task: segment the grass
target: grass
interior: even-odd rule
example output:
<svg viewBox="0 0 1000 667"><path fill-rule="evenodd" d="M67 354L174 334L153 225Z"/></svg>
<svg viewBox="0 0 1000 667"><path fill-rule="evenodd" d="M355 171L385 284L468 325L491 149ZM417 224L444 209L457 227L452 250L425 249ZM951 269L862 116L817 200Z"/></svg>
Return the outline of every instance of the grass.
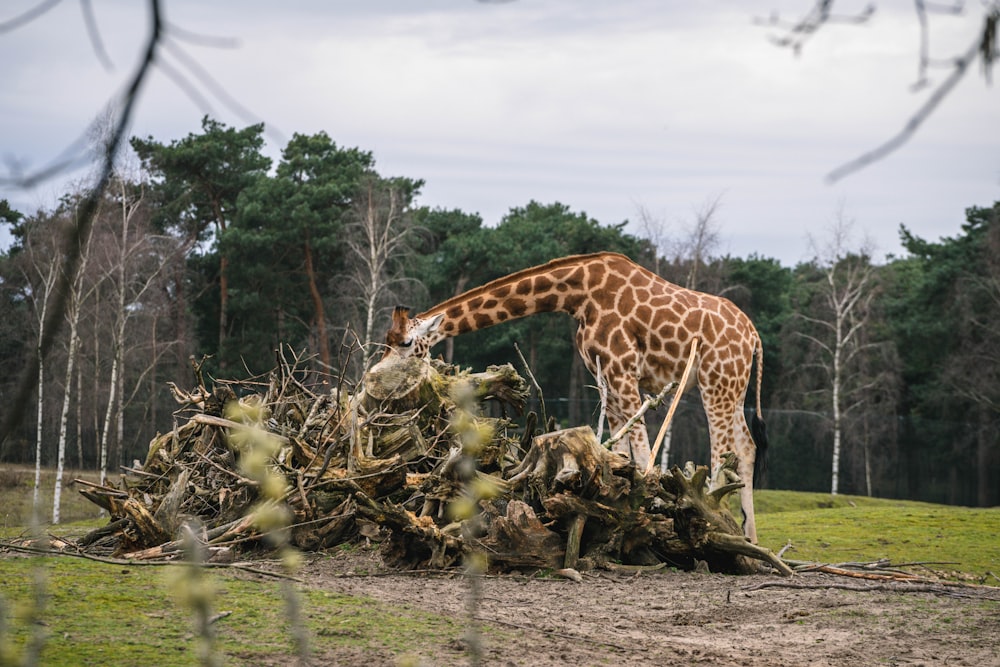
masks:
<svg viewBox="0 0 1000 667"><path fill-rule="evenodd" d="M191 613L175 595L177 567L111 565L70 557L0 558L0 616L6 616L6 631L0 617L0 665L12 664L9 651L20 655L26 643L37 576L41 573L46 599L42 617L46 636L40 664L61 666L153 664L166 667L197 664ZM464 634L464 625L446 616L427 614L361 597L305 589L299 592L313 655L335 655L339 649L372 650L403 658L417 645L451 645ZM233 613L217 623L217 648L229 664L277 664L294 651L279 583L251 580L231 572L215 570L208 576L215 588L214 610ZM97 481L96 473L65 472L60 525L50 525L54 471L42 469L40 533L76 538L108 522L98 517L99 509L80 495L70 482L77 477ZM32 468L4 466L0 471L0 539L29 535L35 472Z"/></svg>
<svg viewBox="0 0 1000 667"><path fill-rule="evenodd" d="M46 599L42 617L46 636L39 664L61 666L153 664L164 667L197 665L190 614L176 596L179 567L125 567L66 557L49 558L9 558L0 560L1 604L8 605L9 637L0 637L0 664L4 664L3 649L21 652L28 638L25 617L31 606L37 576L41 572ZM301 600L313 655L333 655L348 648L404 656L420 645L444 646L462 636L464 628L459 621L369 599L317 590L301 590ZM275 664L294 652L279 582L249 580L233 572L216 570L205 576L214 588L213 611L232 613L216 623L217 651L236 664Z"/></svg>
<svg viewBox="0 0 1000 667"><path fill-rule="evenodd" d="M981 579L995 583L1000 581L987 573L1000 574L1000 508L972 508L906 501L850 496L765 490L755 493L760 543L776 551L789 542L793 548L785 554L787 558L821 562L872 561L886 557L894 563L927 562L954 564L931 566L936 570L952 573L959 578Z"/></svg>
<svg viewBox="0 0 1000 667"><path fill-rule="evenodd" d="M0 529L17 529L30 525L31 519L35 470L29 466L14 466L5 464L0 467ZM87 519L97 519L100 509L81 495L72 483L74 479L80 478L96 483L99 478L98 472L90 471L64 470L60 507L60 517L62 522L69 523ZM55 478L55 469L42 468L40 478L40 513L39 520L45 522L51 521L52 515Z"/></svg>
<svg viewBox="0 0 1000 667"><path fill-rule="evenodd" d="M47 600L42 615L46 637L40 664L53 665L197 665L190 612L173 594L178 587L168 572L177 568L112 565L73 558L0 558L0 612L7 613L6 637L0 631L0 664L4 664L4 650L22 651L28 636L28 619L37 574L41 573ZM776 551L790 541L789 558L821 562L870 561L889 557L894 563L951 561L954 565L935 565L933 569L953 571L956 578L982 579L990 572L1000 574L1000 508L981 509L849 496L764 490L755 494L760 542ZM301 591L303 614L314 656L334 656L343 651L365 652L390 662L412 656L415 647L455 647L465 628L461 620L359 597L306 589ZM216 589L212 610L233 612L216 624L218 650L230 664L279 664L294 651L279 583L250 579L234 572L214 570L207 576ZM0 507L5 519L0 536L11 537L26 533L32 492L33 472L25 477L0 471ZM97 510L70 488L65 489L63 516L86 516L89 520L42 527L45 532L76 538L107 520L94 519ZM505 631L487 627L483 632L497 638Z"/></svg>

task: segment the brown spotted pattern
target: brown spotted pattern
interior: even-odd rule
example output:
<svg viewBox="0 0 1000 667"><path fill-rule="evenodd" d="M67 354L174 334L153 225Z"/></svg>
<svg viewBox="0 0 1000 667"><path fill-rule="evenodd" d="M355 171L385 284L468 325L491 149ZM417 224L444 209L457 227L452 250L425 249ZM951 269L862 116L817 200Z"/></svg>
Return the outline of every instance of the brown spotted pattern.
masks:
<svg viewBox="0 0 1000 667"><path fill-rule="evenodd" d="M642 406L641 392L656 393L669 383L680 381L694 338L701 340L692 380L698 384L708 421L711 443L711 466L716 469L726 452L736 452L739 473L746 486L741 492L745 534L756 543L752 488L756 449L742 409L756 352L759 370L763 354L758 333L748 317L727 299L682 288L665 280L616 253L599 253L562 258L506 276L447 300L410 320L405 309L396 309L386 340L388 354L426 355L434 344L443 339L541 312L567 311L579 324L574 343L591 373L596 375L598 357L608 387L607 416L611 431L616 431ZM650 455L649 436L642 422L616 447L645 468ZM760 370L757 372L756 411L760 415Z"/></svg>

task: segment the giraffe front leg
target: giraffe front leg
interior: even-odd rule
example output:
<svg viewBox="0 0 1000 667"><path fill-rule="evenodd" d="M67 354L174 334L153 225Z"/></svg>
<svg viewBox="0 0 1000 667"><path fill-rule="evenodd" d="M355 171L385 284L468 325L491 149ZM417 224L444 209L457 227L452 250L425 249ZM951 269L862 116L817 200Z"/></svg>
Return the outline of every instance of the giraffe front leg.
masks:
<svg viewBox="0 0 1000 667"><path fill-rule="evenodd" d="M607 418L612 435L617 433L638 412L642 405L642 401L637 385L620 385L610 387L607 405ZM613 450L630 458L642 470L646 469L650 456L650 444L644 418L636 422L629 432L614 445Z"/></svg>

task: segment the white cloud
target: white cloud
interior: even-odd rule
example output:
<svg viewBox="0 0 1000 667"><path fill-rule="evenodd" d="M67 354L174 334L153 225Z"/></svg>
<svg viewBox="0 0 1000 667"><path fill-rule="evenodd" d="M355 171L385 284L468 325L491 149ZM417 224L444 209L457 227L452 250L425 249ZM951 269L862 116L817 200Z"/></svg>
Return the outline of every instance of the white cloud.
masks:
<svg viewBox="0 0 1000 667"><path fill-rule="evenodd" d="M439 0L432 2L241 3L238 10L216 3L166 2L168 19L184 28L211 35L239 37L240 49L184 46L245 108L284 134L326 131L340 144L372 150L385 173L426 179L423 203L480 212L489 223L531 199L562 202L608 223L635 217L636 201L677 221L708 197L723 192L723 232L734 255L758 252L792 262L806 255L805 231L822 228L840 200L886 251L894 251L900 221L930 238L957 232L965 207L1000 199L1000 133L996 133L997 93L972 72L911 142L893 156L834 186L823 185L825 173L895 134L928 93L912 94L907 87L916 77L917 31L910 5L882 5L870 26L825 26L797 57L767 41L770 30L751 23L777 5L787 18L807 10L808 0L762 4L731 1L700 4L642 1L520 0L509 3ZM137 2L94 5L117 71L107 74L94 59L75 4L64 3L24 31L0 35L0 59L18 66L0 70L1 151L43 163L77 135L126 75L147 27ZM145 93L133 131L165 141L198 131L202 109L159 72ZM966 47L976 17L934 17L933 43L938 57ZM212 114L230 125L244 125L244 120L214 99ZM281 140L270 139L270 153L277 157Z"/></svg>

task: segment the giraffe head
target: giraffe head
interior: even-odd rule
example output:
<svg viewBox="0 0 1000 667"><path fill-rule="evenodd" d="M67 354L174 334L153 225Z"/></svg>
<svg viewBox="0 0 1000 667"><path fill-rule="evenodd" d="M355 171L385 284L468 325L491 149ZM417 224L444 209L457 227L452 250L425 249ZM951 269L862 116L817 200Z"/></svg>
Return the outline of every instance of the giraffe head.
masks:
<svg viewBox="0 0 1000 667"><path fill-rule="evenodd" d="M439 314L431 317L410 319L408 315L409 307L398 306L393 309L391 326L386 335L386 348L383 359L393 354L397 354L403 357L427 355L432 345L437 342L438 337L434 336L438 329L445 315Z"/></svg>

